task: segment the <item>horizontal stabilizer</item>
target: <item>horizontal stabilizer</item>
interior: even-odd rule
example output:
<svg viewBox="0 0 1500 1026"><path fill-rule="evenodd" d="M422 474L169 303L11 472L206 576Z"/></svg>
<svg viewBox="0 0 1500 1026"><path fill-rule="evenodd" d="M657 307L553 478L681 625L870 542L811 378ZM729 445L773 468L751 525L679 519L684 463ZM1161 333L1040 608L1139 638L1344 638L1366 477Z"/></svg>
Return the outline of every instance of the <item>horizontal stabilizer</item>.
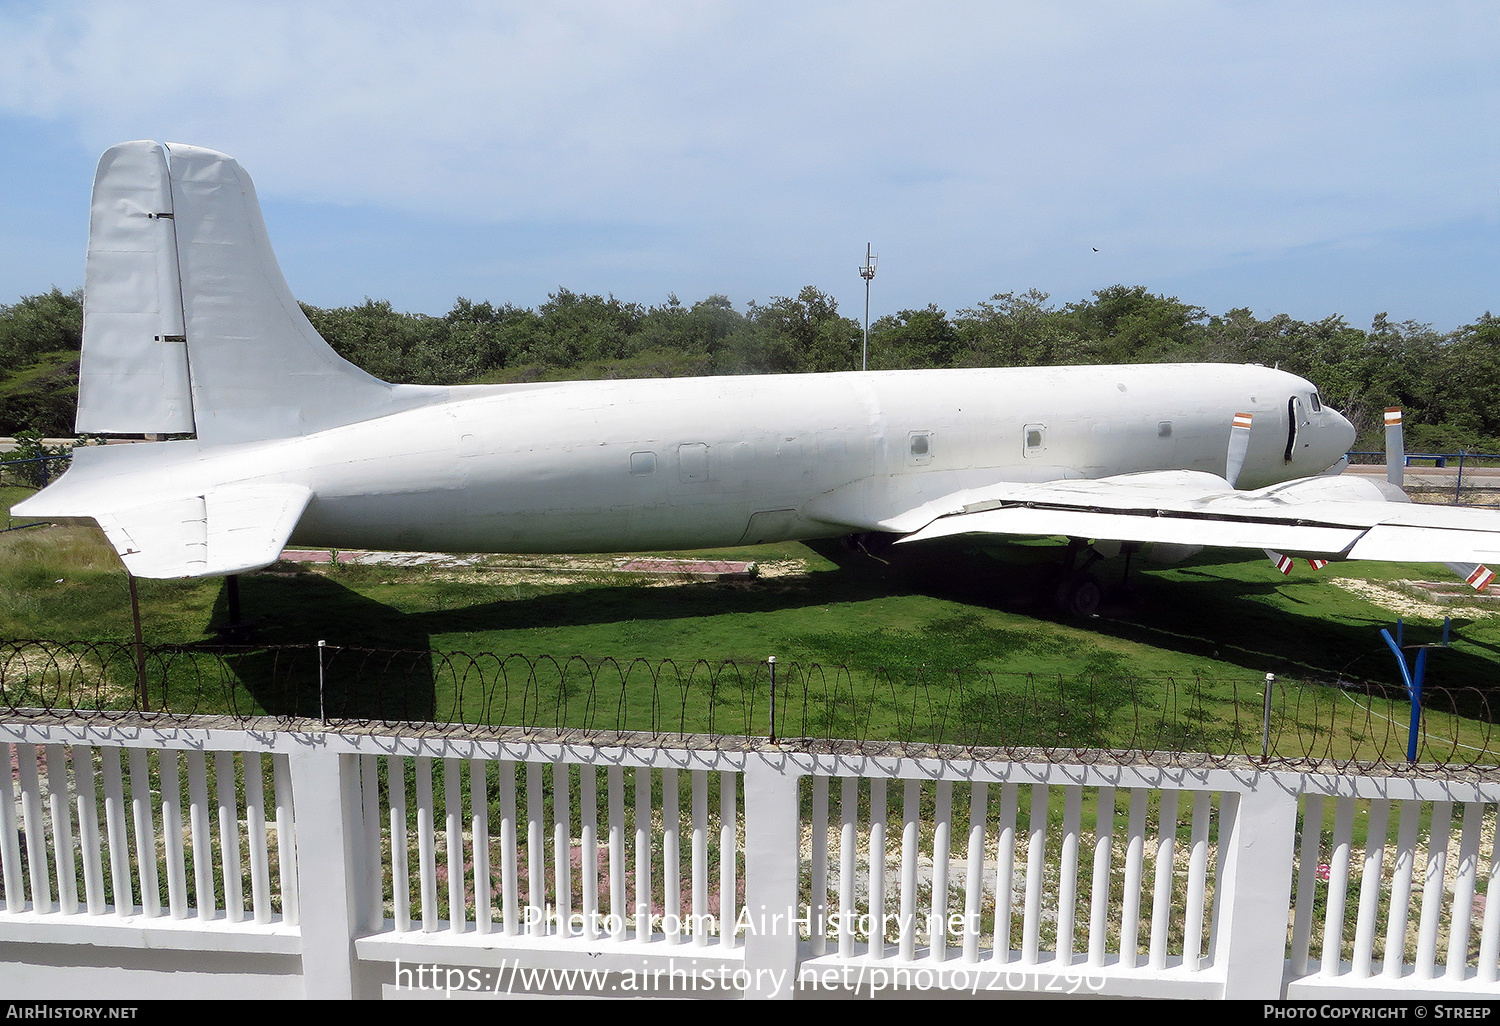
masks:
<svg viewBox="0 0 1500 1026"><path fill-rule="evenodd" d="M160 579L236 574L268 565L277 559L311 498L311 490L299 485L263 484L219 487L204 495L173 499L100 515L97 520L132 575Z"/></svg>

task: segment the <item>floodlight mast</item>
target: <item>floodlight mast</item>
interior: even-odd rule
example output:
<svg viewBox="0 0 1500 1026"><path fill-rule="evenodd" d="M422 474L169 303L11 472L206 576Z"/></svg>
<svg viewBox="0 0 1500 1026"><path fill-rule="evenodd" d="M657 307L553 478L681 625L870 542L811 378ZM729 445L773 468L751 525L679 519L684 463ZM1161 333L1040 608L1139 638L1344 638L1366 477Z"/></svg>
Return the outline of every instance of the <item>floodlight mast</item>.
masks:
<svg viewBox="0 0 1500 1026"><path fill-rule="evenodd" d="M878 258L871 253L871 244L867 242L867 254L865 264L859 268L859 272L866 284L864 335L862 353L862 371L868 371L869 314L870 284L876 273L876 265Z"/></svg>

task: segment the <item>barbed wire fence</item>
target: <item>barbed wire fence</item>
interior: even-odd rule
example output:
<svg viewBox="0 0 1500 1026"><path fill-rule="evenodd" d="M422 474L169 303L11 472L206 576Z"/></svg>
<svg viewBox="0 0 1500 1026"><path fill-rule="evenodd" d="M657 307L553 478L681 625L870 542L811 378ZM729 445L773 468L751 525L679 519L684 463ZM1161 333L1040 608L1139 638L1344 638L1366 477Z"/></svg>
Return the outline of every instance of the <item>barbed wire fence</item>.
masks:
<svg viewBox="0 0 1500 1026"><path fill-rule="evenodd" d="M1417 767L1406 761L1408 702L1401 689L1310 681L1048 675L991 671L935 672L780 662L646 660L426 651L388 651L321 645L250 647L137 646L130 642L11 641L0 642L0 715L23 719L64 715L180 726L207 716L293 728L374 729L485 737L545 736L597 743L621 741L725 747L773 741L785 748L878 755L957 750L993 759L1111 762L1158 759L1212 766L1253 764L1297 769L1500 770L1500 740L1495 737L1488 694L1478 688L1426 689Z"/></svg>

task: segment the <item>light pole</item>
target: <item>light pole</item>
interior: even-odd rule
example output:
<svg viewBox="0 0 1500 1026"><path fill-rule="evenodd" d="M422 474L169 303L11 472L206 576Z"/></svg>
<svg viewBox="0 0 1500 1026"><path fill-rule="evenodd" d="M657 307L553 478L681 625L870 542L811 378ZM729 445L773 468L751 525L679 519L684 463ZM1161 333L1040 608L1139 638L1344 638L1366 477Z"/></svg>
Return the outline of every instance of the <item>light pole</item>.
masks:
<svg viewBox="0 0 1500 1026"><path fill-rule="evenodd" d="M859 268L859 272L866 284L864 335L862 353L862 371L868 371L869 314L870 283L876 274L876 263L879 258L871 254L871 245L867 242L867 254L865 264Z"/></svg>

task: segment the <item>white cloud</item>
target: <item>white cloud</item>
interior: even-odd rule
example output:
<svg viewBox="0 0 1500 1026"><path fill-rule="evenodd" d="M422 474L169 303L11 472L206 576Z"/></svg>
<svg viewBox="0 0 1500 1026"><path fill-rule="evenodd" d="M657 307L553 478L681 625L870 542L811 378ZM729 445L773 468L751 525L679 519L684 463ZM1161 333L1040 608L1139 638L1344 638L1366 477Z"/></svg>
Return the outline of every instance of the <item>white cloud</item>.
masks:
<svg viewBox="0 0 1500 1026"><path fill-rule="evenodd" d="M1177 3L514 3L101 3L0 8L0 111L68 123L95 149L129 137L169 138L222 149L242 159L265 195L380 207L452 220L633 224L696 234L765 260L885 233L886 248L931 255L933 276L1029 260L1063 275L1080 246L1130 256L1139 278L1494 214L1499 20L1488 5Z"/></svg>

